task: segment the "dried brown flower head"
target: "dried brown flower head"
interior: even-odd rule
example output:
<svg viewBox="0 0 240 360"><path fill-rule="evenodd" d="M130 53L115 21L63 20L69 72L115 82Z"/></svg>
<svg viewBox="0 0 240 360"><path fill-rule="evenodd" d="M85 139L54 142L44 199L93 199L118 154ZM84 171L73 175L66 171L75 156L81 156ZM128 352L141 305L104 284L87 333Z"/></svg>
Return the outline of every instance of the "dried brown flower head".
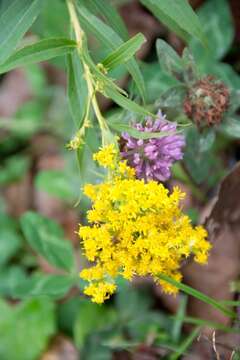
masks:
<svg viewBox="0 0 240 360"><path fill-rule="evenodd" d="M200 129L206 126L212 126L220 123L222 119L224 113L227 109L229 104L229 90L223 82L217 79L212 76L205 76L194 84L189 90L184 100L184 111L189 118L195 122Z"/></svg>

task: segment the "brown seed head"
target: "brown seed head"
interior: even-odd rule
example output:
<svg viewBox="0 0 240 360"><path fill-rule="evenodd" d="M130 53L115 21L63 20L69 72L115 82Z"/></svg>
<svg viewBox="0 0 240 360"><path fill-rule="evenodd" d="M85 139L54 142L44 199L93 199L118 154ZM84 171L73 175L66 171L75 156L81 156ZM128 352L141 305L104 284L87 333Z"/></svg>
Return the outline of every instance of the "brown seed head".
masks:
<svg viewBox="0 0 240 360"><path fill-rule="evenodd" d="M189 90L184 100L184 111L189 118L195 122L200 129L206 126L212 126L220 123L222 119L224 113L227 109L229 104L229 90L223 82L218 80L212 76L206 76L201 79L194 84Z"/></svg>

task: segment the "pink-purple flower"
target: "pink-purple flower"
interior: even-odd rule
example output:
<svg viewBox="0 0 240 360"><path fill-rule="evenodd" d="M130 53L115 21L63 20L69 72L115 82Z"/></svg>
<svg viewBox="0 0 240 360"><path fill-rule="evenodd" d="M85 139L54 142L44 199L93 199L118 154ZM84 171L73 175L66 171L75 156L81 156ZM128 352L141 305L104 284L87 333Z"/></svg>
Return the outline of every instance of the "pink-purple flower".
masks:
<svg viewBox="0 0 240 360"><path fill-rule="evenodd" d="M173 122L169 122L160 110L155 121L151 118L147 118L143 124L137 123L133 125L139 132L167 132L171 134L158 138L140 139L135 138L127 133L122 133L122 137L123 145L121 154L122 158L127 160L129 166L135 168L137 177L146 181L150 180L165 181L170 178L171 172L170 170L173 163L178 160L182 159L183 155L182 149L185 144L184 136L176 133L177 124Z"/></svg>

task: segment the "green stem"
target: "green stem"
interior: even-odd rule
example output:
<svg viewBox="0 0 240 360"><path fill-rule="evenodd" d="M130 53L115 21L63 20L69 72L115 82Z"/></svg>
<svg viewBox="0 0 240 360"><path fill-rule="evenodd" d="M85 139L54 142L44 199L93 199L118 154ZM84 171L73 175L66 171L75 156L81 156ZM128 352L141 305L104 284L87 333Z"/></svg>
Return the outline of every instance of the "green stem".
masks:
<svg viewBox="0 0 240 360"><path fill-rule="evenodd" d="M210 305L220 311L226 315L231 318L235 318L236 314L216 300L208 296L197 290L196 290L189 286L179 282L172 278L164 274L160 274L159 276L158 274L158 278L172 285L181 290L185 293L194 297L201 301L206 303L206 304Z"/></svg>
<svg viewBox="0 0 240 360"><path fill-rule="evenodd" d="M88 89L89 98L91 99L92 106L102 132L102 138L103 146L105 141L104 137L104 133L109 130L108 126L101 112L97 101L95 89L95 83L88 65L82 59L83 63L84 73ZM69 13L71 21L75 34L78 45L77 49L79 56L83 59L82 53L83 49L83 42L84 32L81 27L78 19L75 7L73 0L66 0ZM86 114L86 121L89 122L89 121Z"/></svg>

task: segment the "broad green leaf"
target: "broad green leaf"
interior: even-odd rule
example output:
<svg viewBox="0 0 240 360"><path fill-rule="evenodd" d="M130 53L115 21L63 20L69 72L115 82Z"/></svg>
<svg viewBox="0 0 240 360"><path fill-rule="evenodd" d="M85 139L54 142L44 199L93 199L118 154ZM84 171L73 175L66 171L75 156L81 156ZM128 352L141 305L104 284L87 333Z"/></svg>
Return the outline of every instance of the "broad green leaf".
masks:
<svg viewBox="0 0 240 360"><path fill-rule="evenodd" d="M153 116L154 118L154 115L149 111L143 107L139 105L135 102L131 100L127 97L116 91L116 90L109 87L105 87L104 92L104 94L105 96L110 98L116 103L120 106L132 112L138 113L147 116Z"/></svg>
<svg viewBox="0 0 240 360"><path fill-rule="evenodd" d="M41 9L42 4L43 0L15 0L7 7L0 17L0 64L4 62L14 51L17 45L25 33L30 27L37 17Z"/></svg>
<svg viewBox="0 0 240 360"><path fill-rule="evenodd" d="M83 299L79 307L79 311L75 322L74 329L74 335L75 343L79 348L83 348L87 336L94 332L98 331L102 329L106 329L110 328L116 319L116 314L114 310L105 306L105 305L100 306L96 304L91 302L87 299Z"/></svg>
<svg viewBox="0 0 240 360"><path fill-rule="evenodd" d="M215 60L220 59L226 54L230 47L232 43L234 36L234 30L233 21L229 4L228 0L207 0L200 8L197 13L202 24L202 30L208 40L208 49L202 48L199 43L193 38L189 44L195 58L201 63L208 62L210 58Z"/></svg>
<svg viewBox="0 0 240 360"><path fill-rule="evenodd" d="M22 240L14 228L7 227L1 226L0 229L0 267L6 264L11 257L16 254L20 247L22 242Z"/></svg>
<svg viewBox="0 0 240 360"><path fill-rule="evenodd" d="M139 49L146 40L143 34L139 33L126 42L122 44L119 48L114 51L102 61L101 62L102 65L108 70L112 69L118 66L119 65L121 65L131 59L131 58Z"/></svg>
<svg viewBox="0 0 240 360"><path fill-rule="evenodd" d="M147 96L149 104L150 103L152 103L158 99L159 99L160 95L166 91L173 86L175 86L180 83L174 78L161 69L158 62L153 62L151 63L143 63L141 68L145 83L147 91ZM134 95L138 95L134 91Z"/></svg>
<svg viewBox="0 0 240 360"><path fill-rule="evenodd" d="M187 0L176 0L172 1L166 0L140 0L140 2L150 10L153 14L156 17L185 41L189 41L190 35L196 38L202 42L202 44L206 44L206 38L202 30L202 26L197 16L194 12Z"/></svg>
<svg viewBox="0 0 240 360"><path fill-rule="evenodd" d="M0 310L1 314L0 327L0 335L1 339L0 344L0 358L4 360L31 360L40 359L42 353L45 349L51 337L55 334L56 328L55 309L53 303L45 299L33 299L22 302L18 305L12 306L9 305L2 300L0 302Z"/></svg>
<svg viewBox="0 0 240 360"><path fill-rule="evenodd" d="M123 323L127 323L131 320L135 319L141 316L149 311L152 304L152 300L149 294L136 288L127 282L121 281L118 287L118 290L116 294L115 301L116 307L119 313L120 318Z"/></svg>
<svg viewBox="0 0 240 360"><path fill-rule="evenodd" d="M9 157L0 169L0 185L4 185L10 183L20 181L22 178L26 173L29 167L29 159L26 157L22 155L15 155L10 157Z"/></svg>
<svg viewBox="0 0 240 360"><path fill-rule="evenodd" d="M207 64L203 64L202 68L201 68L204 73L207 74L211 74L222 80L225 84L231 88L238 90L240 87L240 78L238 73L234 70L232 66L226 63L216 63L210 60Z"/></svg>
<svg viewBox="0 0 240 360"><path fill-rule="evenodd" d="M22 229L26 239L31 247L40 255L44 257L47 261L58 268L64 269L70 271L72 270L74 262L73 249L70 241L65 240L64 237L63 232L59 225L52 220L46 218L36 213L28 211L22 216L20 221Z"/></svg>
<svg viewBox="0 0 240 360"><path fill-rule="evenodd" d="M61 37L65 37L67 33L68 35L70 22L67 6L65 1L52 0L50 1L44 1L42 10L41 12L41 16L39 16L33 25L33 32L37 34L42 38Z"/></svg>
<svg viewBox="0 0 240 360"><path fill-rule="evenodd" d="M182 56L182 63L184 71L183 72L183 77L185 84L186 84L190 87L194 83L196 83L199 79L199 73L197 63L196 63L192 53L191 52L188 47L185 47ZM199 59L197 58L196 58L197 60Z"/></svg>
<svg viewBox="0 0 240 360"><path fill-rule="evenodd" d="M119 35L110 27L90 12L83 6L79 5L77 8L81 24L83 26L97 38L99 42L113 50L115 50L124 43ZM146 94L144 82L139 68L136 60L132 59L125 64L127 68L132 77L136 84L140 94L144 100L146 98Z"/></svg>
<svg viewBox="0 0 240 360"><path fill-rule="evenodd" d="M73 54L68 55L67 60L68 85L67 92L68 96L68 100L72 116L74 120L76 127L80 128L83 122L86 112L88 96L88 91L86 81L84 76L84 72L83 65L76 50Z"/></svg>
<svg viewBox="0 0 240 360"><path fill-rule="evenodd" d="M229 117L223 122L219 128L219 131L232 138L239 139L240 139L240 117L237 117L235 114L235 117Z"/></svg>
<svg viewBox="0 0 240 360"><path fill-rule="evenodd" d="M127 28L117 10L111 4L108 0L84 0L84 4L90 11L95 13L99 15L104 18L105 21L120 35L122 39L127 40L128 38L128 32Z"/></svg>
<svg viewBox="0 0 240 360"><path fill-rule="evenodd" d="M182 110L182 106L183 100L186 95L186 90L187 90L186 86L179 84L181 85L177 85L170 88L166 91L161 94L159 98L156 102L156 106L161 109L167 108L176 109Z"/></svg>
<svg viewBox="0 0 240 360"><path fill-rule="evenodd" d="M159 63L162 70L178 79L178 80L181 79L182 74L183 70L183 66L182 61L180 57L176 52L168 43L161 39L156 40L156 46Z"/></svg>
<svg viewBox="0 0 240 360"><path fill-rule="evenodd" d="M61 198L65 200L72 201L75 197L72 186L71 185L71 180L68 175L64 171L58 170L46 170L38 173L35 179L35 183L36 187L40 190L42 190L50 194L51 195Z"/></svg>
<svg viewBox="0 0 240 360"><path fill-rule="evenodd" d="M216 184L220 179L222 175L222 166L220 160L210 148L206 149L207 142L204 140L206 135L202 137L198 130L194 128L190 128L187 132L186 137L186 145L184 155L184 162L189 174L196 184L200 184L206 182L210 185Z"/></svg>
<svg viewBox="0 0 240 360"><path fill-rule="evenodd" d="M11 297L18 299L21 299L29 297L34 297L45 296L56 299L61 298L70 290L73 285L74 285L75 281L72 277L63 275L42 275L38 274L29 278L29 277L12 287Z"/></svg>
<svg viewBox="0 0 240 360"><path fill-rule="evenodd" d="M8 58L6 62L0 65L0 73L4 73L17 67L24 66L34 63L45 61L55 57L64 55L73 51L76 47L76 43L72 40L60 38L53 39L45 39L30 45L24 47L17 51L12 55Z"/></svg>
<svg viewBox="0 0 240 360"><path fill-rule="evenodd" d="M12 297L13 291L13 289L24 281L26 280L26 274L23 269L19 266L13 265L1 269L0 276L0 294L1 296Z"/></svg>

